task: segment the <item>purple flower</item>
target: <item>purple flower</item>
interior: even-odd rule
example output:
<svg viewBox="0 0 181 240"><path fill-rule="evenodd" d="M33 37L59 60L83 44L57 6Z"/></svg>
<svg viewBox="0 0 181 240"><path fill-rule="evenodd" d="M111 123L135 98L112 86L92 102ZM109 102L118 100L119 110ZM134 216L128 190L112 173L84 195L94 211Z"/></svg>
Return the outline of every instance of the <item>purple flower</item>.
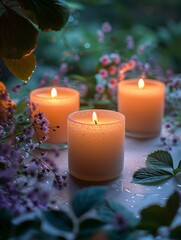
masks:
<svg viewBox="0 0 181 240"><path fill-rule="evenodd" d="M100 42L104 42L104 32L103 34L102 30L98 30L97 33L98 41Z"/></svg>
<svg viewBox="0 0 181 240"><path fill-rule="evenodd" d="M96 92L100 94L104 92L105 88L103 85L99 84L97 84L96 87Z"/></svg>
<svg viewBox="0 0 181 240"><path fill-rule="evenodd" d="M66 63L62 63L60 66L60 74L63 75L67 73L68 71L68 64Z"/></svg>
<svg viewBox="0 0 181 240"><path fill-rule="evenodd" d="M135 44L134 45L134 40L133 36L129 35L126 37L126 42L128 50L129 49L133 49Z"/></svg>
<svg viewBox="0 0 181 240"><path fill-rule="evenodd" d="M102 28L103 32L107 33L111 32L112 28L111 24L109 22L105 22L102 24Z"/></svg>

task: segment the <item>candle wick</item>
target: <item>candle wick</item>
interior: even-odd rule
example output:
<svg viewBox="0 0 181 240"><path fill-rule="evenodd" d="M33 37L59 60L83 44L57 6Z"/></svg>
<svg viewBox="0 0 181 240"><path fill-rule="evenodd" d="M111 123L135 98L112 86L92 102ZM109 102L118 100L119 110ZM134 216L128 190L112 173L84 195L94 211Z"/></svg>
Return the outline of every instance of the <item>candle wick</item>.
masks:
<svg viewBox="0 0 181 240"><path fill-rule="evenodd" d="M95 124L97 124L97 122L98 121L94 120Z"/></svg>

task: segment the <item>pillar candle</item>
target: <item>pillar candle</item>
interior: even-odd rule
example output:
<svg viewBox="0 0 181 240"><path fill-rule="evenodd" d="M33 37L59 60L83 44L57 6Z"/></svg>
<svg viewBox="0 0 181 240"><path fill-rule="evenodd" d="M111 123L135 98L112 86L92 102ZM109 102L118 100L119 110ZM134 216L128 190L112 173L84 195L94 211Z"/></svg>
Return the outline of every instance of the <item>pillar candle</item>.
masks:
<svg viewBox="0 0 181 240"><path fill-rule="evenodd" d="M68 120L68 154L69 170L71 175L80 179L90 181L102 181L111 179L117 177L121 172L123 168L124 156L124 149L125 127L125 120L124 116L120 113L114 111L104 110L100 110L97 109L93 110L86 110L75 112L69 115Z"/></svg>
<svg viewBox="0 0 181 240"><path fill-rule="evenodd" d="M123 81L118 84L118 111L125 115L126 123L126 135L133 137L140 138L149 138L157 136L161 132L162 121L164 110L165 85L161 82L150 79L135 79L131 79Z"/></svg>
<svg viewBox="0 0 181 240"><path fill-rule="evenodd" d="M36 104L36 109L34 113L43 112L50 123L49 128L48 138L46 142L47 143L55 143L59 144L68 142L67 141L67 118L69 114L75 111L79 110L79 93L77 90L70 88L57 87L55 88L50 87L46 87L44 88L40 88L33 90L30 94L30 102ZM57 129L56 126L60 126Z"/></svg>

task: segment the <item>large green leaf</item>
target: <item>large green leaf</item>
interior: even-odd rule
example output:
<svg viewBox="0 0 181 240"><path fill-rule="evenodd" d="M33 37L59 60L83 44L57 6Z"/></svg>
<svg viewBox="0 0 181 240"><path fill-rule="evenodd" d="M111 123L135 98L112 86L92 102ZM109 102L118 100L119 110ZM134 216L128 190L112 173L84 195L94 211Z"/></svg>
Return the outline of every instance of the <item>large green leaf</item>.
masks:
<svg viewBox="0 0 181 240"><path fill-rule="evenodd" d="M168 168L172 168L173 170L173 161L172 157L169 152L161 150L158 150L148 155L146 163L147 166L151 168L157 168L161 169Z"/></svg>
<svg viewBox="0 0 181 240"><path fill-rule="evenodd" d="M99 202L103 200L107 191L107 188L105 187L91 187L83 189L76 193L71 202L72 207L74 212L77 217L79 217L85 213L90 210Z"/></svg>
<svg viewBox="0 0 181 240"><path fill-rule="evenodd" d="M19 3L22 8L27 16L36 24L37 24L42 31L49 31L54 30L58 31L59 30L64 26L68 19L69 15L69 11L67 5L61 1L57 0L38 0L34 1L30 0L18 0Z"/></svg>
<svg viewBox="0 0 181 240"><path fill-rule="evenodd" d="M7 7L6 6L4 13L0 17L0 56L6 58L10 58L17 59L21 58L26 55L28 55L32 53L36 47L38 32L34 26L28 20L21 16L13 10Z"/></svg>
<svg viewBox="0 0 181 240"><path fill-rule="evenodd" d="M26 82L28 81L32 74L35 68L36 64L36 59L34 55L32 53L31 55L23 57L20 59L11 59L3 58L4 62L8 68L13 74L14 75L18 78Z"/></svg>
<svg viewBox="0 0 181 240"><path fill-rule="evenodd" d="M132 182L142 184L149 184L159 182L168 179L173 176L173 173L160 169L144 168L142 168L138 170L133 174L133 178Z"/></svg>

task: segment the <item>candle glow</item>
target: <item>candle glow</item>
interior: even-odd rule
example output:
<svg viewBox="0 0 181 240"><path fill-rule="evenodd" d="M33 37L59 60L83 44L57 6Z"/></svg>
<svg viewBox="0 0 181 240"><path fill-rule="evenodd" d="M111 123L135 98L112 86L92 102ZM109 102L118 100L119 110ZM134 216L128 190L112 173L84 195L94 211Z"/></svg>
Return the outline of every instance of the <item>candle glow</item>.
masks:
<svg viewBox="0 0 181 240"><path fill-rule="evenodd" d="M51 98L56 98L57 96L57 92L56 88L52 88L51 93Z"/></svg>
<svg viewBox="0 0 181 240"><path fill-rule="evenodd" d="M143 79L139 79L138 84L139 89L143 89L145 85L144 80Z"/></svg>
<svg viewBox="0 0 181 240"><path fill-rule="evenodd" d="M96 125L98 122L97 116L96 112L93 112L92 116L92 120Z"/></svg>

